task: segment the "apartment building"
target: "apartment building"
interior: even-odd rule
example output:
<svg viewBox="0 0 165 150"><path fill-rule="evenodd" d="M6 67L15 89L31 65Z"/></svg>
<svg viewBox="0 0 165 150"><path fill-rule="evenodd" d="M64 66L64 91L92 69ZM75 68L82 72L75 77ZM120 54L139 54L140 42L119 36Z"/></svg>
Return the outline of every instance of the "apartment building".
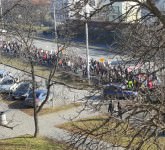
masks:
<svg viewBox="0 0 165 150"><path fill-rule="evenodd" d="M115 2L112 6L108 6L106 7L102 10L94 15L92 15L94 16L90 19L96 21L101 21L118 22L122 20L123 21L127 23L130 22L134 22L141 17L141 11L138 6L134 7L130 12L125 18L121 17L123 15L133 6L137 4L135 2L131 2L127 1L129 2ZM56 15L57 22L58 21L63 21L67 19L81 19L83 10L82 10L85 4L84 5L84 0L51 0L51 10L53 13L54 7L53 3L55 3ZM109 0L89 0L87 6L87 11L92 13L98 8L109 3Z"/></svg>
<svg viewBox="0 0 165 150"><path fill-rule="evenodd" d="M114 5L110 6L104 7L104 9L97 14L96 13L95 19L99 21L103 21L118 22L122 21L127 23L134 22L140 18L141 18L141 11L138 6L137 7L135 2L126 1L124 2L116 2L112 4ZM96 0L96 8L99 8L108 3L109 3L109 0ZM126 14L131 7L132 9L132 6L135 6L127 15Z"/></svg>

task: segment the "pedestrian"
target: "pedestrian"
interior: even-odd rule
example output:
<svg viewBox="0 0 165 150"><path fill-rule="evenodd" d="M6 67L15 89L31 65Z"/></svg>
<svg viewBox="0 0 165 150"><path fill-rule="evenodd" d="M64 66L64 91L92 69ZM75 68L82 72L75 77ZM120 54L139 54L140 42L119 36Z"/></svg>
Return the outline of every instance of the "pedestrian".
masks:
<svg viewBox="0 0 165 150"><path fill-rule="evenodd" d="M114 108L112 101L110 101L108 108L108 113L109 111L112 115Z"/></svg>
<svg viewBox="0 0 165 150"><path fill-rule="evenodd" d="M121 120L122 118L122 108L120 103L118 101L117 109L118 107L118 118L119 116Z"/></svg>
<svg viewBox="0 0 165 150"><path fill-rule="evenodd" d="M133 82L130 78L127 83L127 85L128 89L132 90L134 85L133 86Z"/></svg>

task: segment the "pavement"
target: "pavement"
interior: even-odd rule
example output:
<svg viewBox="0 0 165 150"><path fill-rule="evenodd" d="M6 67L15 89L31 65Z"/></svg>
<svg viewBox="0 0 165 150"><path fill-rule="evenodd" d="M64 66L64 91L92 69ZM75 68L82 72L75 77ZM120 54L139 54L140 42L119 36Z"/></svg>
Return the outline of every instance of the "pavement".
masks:
<svg viewBox="0 0 165 150"><path fill-rule="evenodd" d="M39 116L39 128L40 130L38 135L61 141L66 141L66 142L71 138L71 134L68 132L64 130L58 128L57 125L73 120L89 117L95 116L99 114L99 112L89 111L83 110L85 111L79 112L83 109L80 107L68 110L49 114L41 116ZM17 137L22 135L29 134L33 135L34 131L34 122L33 117L26 114L18 109L9 109L7 105L7 104L1 102L0 106L0 110L3 111L9 110L6 113L7 121L9 122L8 126L14 126L13 130L0 126L0 132L1 130L0 139L4 139L8 138ZM111 144L103 142L104 141L98 141L100 148L98 149L109 150L122 150L124 149L120 147L118 148L113 148ZM91 144L89 148L87 143L92 142L96 143L96 140L95 140L88 138L86 142L81 146L81 149L85 149L87 150L91 148L92 145L94 147L91 149L95 149L96 144L94 145Z"/></svg>
<svg viewBox="0 0 165 150"><path fill-rule="evenodd" d="M110 58L111 62L113 60L120 60L120 56L117 55L107 50L111 48L109 46L109 48L105 46L90 45L89 48L89 58L91 59L93 58L95 60L99 60L100 58L104 58L107 62ZM73 44L69 45L66 49L64 53L65 53L69 56L73 56L73 53L75 57L80 56L81 56L81 57L86 59L86 46L81 44ZM46 40L44 39L35 39L33 42L33 43L37 48L41 48L46 51L55 51L57 46L57 44L55 42Z"/></svg>

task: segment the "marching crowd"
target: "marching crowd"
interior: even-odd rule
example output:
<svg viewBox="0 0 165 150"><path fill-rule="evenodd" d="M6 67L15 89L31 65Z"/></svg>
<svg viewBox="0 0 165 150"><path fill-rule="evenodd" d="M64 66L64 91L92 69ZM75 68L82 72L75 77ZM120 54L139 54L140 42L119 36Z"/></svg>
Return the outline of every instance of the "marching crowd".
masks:
<svg viewBox="0 0 165 150"><path fill-rule="evenodd" d="M12 55L15 57L19 57L25 59L31 57L36 64L41 65L47 66L49 67L56 63L58 64L58 69L66 71L71 71L75 73L76 74L82 75L82 77L86 77L87 75L87 64L85 59L80 56L79 57L69 56L65 54L60 53L60 57L54 52L50 51L46 51L40 48L33 46L29 52L25 52L23 45L17 42L9 42L3 41L1 44L1 52ZM102 62L92 59L90 61L90 75L95 77L100 80L99 81L107 83L112 82L122 82L127 84L129 89L134 88L138 88L140 83L144 82L143 86L144 85L149 87L148 88L152 89L154 85L158 84L159 81L156 75L157 74L149 74L151 75L142 74L140 68L136 70L136 74L134 71L130 71L126 68L121 65L114 65L112 66L110 62L106 61Z"/></svg>

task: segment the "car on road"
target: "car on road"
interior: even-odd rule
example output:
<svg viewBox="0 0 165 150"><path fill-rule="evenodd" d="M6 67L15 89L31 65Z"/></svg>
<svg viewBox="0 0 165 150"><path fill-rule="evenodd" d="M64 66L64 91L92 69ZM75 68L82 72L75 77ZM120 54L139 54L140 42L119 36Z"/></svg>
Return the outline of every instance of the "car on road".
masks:
<svg viewBox="0 0 165 150"><path fill-rule="evenodd" d="M121 98L128 99L137 97L138 93L137 91L134 91L127 89L125 85L121 83L109 83L111 84L104 85L103 88L103 94L104 98L115 98L119 99Z"/></svg>
<svg viewBox="0 0 165 150"><path fill-rule="evenodd" d="M16 85L16 83L15 79L7 76L3 78L0 83L0 93L10 93L11 92L11 88L15 83Z"/></svg>
<svg viewBox="0 0 165 150"><path fill-rule="evenodd" d="M35 101L36 99L36 106L40 106L42 102L46 99L47 93L47 89L37 89L39 90L35 90L35 95L36 97ZM27 97L24 102L25 104L26 105L32 107L34 107L33 100L33 91L31 91ZM47 103L48 102L49 103L53 98L52 92L51 94L50 92L48 99Z"/></svg>
<svg viewBox="0 0 165 150"><path fill-rule="evenodd" d="M12 98L15 99L25 99L29 94L29 93L32 89L32 83L31 82L27 82L21 81L23 82L18 83L18 85L17 85L13 88L12 89Z"/></svg>

